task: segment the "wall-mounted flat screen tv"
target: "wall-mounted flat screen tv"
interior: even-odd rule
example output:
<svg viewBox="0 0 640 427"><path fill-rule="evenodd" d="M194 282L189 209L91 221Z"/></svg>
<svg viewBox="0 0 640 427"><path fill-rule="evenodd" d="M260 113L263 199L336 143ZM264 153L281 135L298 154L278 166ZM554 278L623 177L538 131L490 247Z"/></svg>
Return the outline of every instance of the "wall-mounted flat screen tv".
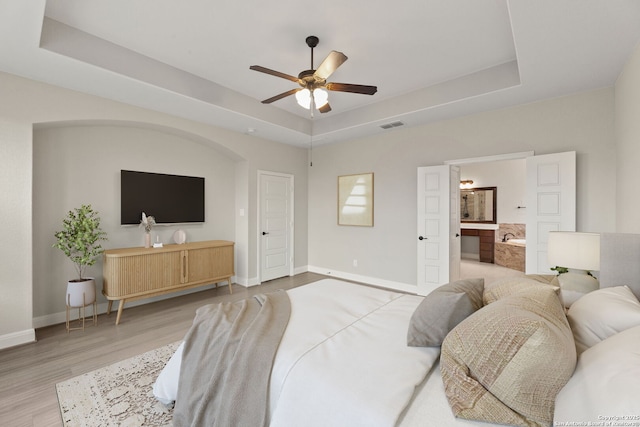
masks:
<svg viewBox="0 0 640 427"><path fill-rule="evenodd" d="M121 170L121 225L140 224L142 212L149 216L154 216L157 224L182 223L201 223L205 221L205 178L155 173Z"/></svg>

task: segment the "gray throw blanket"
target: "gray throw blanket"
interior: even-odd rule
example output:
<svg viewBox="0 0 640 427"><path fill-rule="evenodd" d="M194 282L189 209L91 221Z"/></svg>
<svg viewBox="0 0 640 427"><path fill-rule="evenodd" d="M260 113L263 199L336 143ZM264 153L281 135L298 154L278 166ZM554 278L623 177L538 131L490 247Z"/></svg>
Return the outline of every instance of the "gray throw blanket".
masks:
<svg viewBox="0 0 640 427"><path fill-rule="evenodd" d="M261 294L242 301L203 306L197 310L193 325L186 335L181 367L177 401L175 405L173 426L213 426L217 427L248 426L256 427L268 425L269 419L269 381L274 357L289 319L291 309L288 295L284 290L268 294Z"/></svg>

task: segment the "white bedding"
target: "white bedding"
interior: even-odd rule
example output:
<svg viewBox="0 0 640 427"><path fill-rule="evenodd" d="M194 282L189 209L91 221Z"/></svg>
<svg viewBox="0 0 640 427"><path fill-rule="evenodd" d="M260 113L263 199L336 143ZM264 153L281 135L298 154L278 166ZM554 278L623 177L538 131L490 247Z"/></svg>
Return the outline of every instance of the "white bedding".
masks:
<svg viewBox="0 0 640 427"><path fill-rule="evenodd" d="M327 279L288 291L292 305L291 318L275 359L271 383L271 427L300 425L309 426L394 426L399 416L410 401L416 388L427 375L439 355L439 349L408 347L405 342L410 317L422 298L348 283L331 279Z"/></svg>
<svg viewBox="0 0 640 427"><path fill-rule="evenodd" d="M274 361L270 389L271 427L296 425L315 426L394 426L411 400L416 388L421 384L436 362L439 355L439 348L409 347L405 344L409 319L422 297L368 287L332 279L326 279L287 291L291 301L291 317ZM179 349L159 376L154 387L154 394L162 401L175 400L181 353Z"/></svg>

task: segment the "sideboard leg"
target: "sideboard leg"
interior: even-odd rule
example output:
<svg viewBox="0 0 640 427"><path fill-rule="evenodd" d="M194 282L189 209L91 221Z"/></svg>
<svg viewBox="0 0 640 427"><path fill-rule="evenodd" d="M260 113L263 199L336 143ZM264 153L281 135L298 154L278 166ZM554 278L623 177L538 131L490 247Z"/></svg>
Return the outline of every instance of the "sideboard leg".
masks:
<svg viewBox="0 0 640 427"><path fill-rule="evenodd" d="M120 321L123 309L125 303L125 299L121 299L119 303L116 321L116 323L114 324L118 325Z"/></svg>
<svg viewBox="0 0 640 427"><path fill-rule="evenodd" d="M107 313L107 315L110 315L112 309L113 301L114 300L108 300Z"/></svg>
<svg viewBox="0 0 640 427"><path fill-rule="evenodd" d="M233 293L232 288L232 284L231 277L228 277L227 279L230 292L231 295Z"/></svg>

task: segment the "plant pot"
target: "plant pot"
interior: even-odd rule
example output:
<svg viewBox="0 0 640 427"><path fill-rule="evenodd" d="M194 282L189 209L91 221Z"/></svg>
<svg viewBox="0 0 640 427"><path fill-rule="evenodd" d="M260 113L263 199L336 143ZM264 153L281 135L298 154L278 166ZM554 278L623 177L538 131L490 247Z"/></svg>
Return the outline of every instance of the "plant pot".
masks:
<svg viewBox="0 0 640 427"><path fill-rule="evenodd" d="M151 238L150 233L145 233L144 247L146 248L150 248L151 246Z"/></svg>
<svg viewBox="0 0 640 427"><path fill-rule="evenodd" d="M96 298L95 286L95 282L94 278L87 278L78 282L77 278L75 281L69 281L67 286L66 303L69 307L82 307L94 303Z"/></svg>

